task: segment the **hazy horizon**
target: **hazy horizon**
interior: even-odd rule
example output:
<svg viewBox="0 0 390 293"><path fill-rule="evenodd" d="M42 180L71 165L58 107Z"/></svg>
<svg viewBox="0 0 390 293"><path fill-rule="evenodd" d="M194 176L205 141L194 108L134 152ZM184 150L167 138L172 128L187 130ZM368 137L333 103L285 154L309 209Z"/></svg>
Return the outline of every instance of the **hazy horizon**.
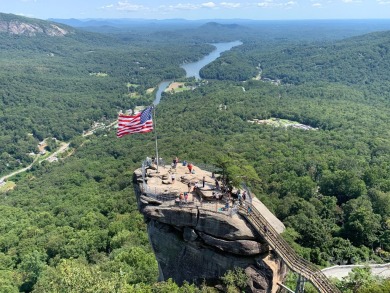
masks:
<svg viewBox="0 0 390 293"><path fill-rule="evenodd" d="M16 0L12 1L6 0L0 0L1 12L14 14L42 19L56 18L61 19L146 19L161 20L178 19L187 20L222 19L269 20L281 21L286 20L329 20L390 19L390 0L374 0L370 1L360 0L298 0L294 1L284 0L264 0L234 1L228 2L224 1L190 0L191 1L171 0L162 1L156 0L134 0L130 1L94 0L79 1L73 0L63 1L57 0Z"/></svg>

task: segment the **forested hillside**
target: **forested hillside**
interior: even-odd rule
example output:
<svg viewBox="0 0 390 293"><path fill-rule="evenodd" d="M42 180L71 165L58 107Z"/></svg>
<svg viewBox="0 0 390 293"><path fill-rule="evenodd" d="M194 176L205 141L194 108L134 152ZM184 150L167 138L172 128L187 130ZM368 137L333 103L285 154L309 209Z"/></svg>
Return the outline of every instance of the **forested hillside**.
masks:
<svg viewBox="0 0 390 293"><path fill-rule="evenodd" d="M152 46L141 37L137 43L134 39L127 40L96 34L77 31L60 37L43 35L15 35L8 33L0 33L0 93L1 97L0 156L0 175L27 164L34 160L26 154L35 151L39 141L51 136L61 140L69 140L91 127L93 121L116 118L118 112L153 100L152 94L146 94L147 88L154 88L159 81L183 76L185 72L178 66L185 60L196 60L213 48L209 45L196 45L186 42L174 45L168 40L156 40ZM26 18L4 15L1 19L22 23ZM39 25L43 21L37 21Z"/></svg>
<svg viewBox="0 0 390 293"><path fill-rule="evenodd" d="M74 34L60 37L0 35L0 80L1 84L0 117L0 174L6 174L33 160L25 154L35 149L39 140L53 136L66 141L73 140L74 154L59 162L38 164L30 171L11 178L16 184L16 189L0 193L0 292L86 292L87 288L94 292L150 292L152 287L158 292L175 288L173 283L156 284L158 272L156 261L148 243L143 220L136 208L131 175L145 157L153 155L155 142L153 133L116 138L113 131L104 131L81 139L81 132L88 129L93 121L105 119L113 121L119 111L150 103L154 96L146 91L165 79L183 78L185 72L178 66L186 60L195 60L213 49L208 40L220 41L241 40L244 44L225 53L207 68L210 79L194 90L165 95L156 109L160 155L168 160L174 156L194 162L213 164L224 167L232 179L243 178L251 189L288 227L285 237L302 256L321 266L345 263L389 261L390 243L390 193L389 82L388 32L378 33L340 40L310 42L306 33L300 44L297 31L289 38L276 38L252 29L222 26L213 29L201 40L204 28L171 32L175 38L153 31L138 36L136 32L109 36L75 30ZM249 123L255 119L271 118L288 119L318 128L310 131ZM373 283L355 287L347 282L353 292L375 292ZM222 36L217 33L220 29L230 31ZM195 292L194 287L188 286L187 292Z"/></svg>

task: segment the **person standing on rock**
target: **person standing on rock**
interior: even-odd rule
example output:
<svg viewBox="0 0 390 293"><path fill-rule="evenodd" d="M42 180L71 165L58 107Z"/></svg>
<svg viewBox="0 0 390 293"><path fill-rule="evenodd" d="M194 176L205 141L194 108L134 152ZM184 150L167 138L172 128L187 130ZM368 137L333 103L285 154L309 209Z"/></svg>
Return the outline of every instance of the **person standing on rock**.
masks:
<svg viewBox="0 0 390 293"><path fill-rule="evenodd" d="M190 194L191 190L191 182L188 182L187 187L188 185L188 191Z"/></svg>
<svg viewBox="0 0 390 293"><path fill-rule="evenodd" d="M205 176L203 176L202 182L202 186L204 189L205 185Z"/></svg>
<svg viewBox="0 0 390 293"><path fill-rule="evenodd" d="M193 167L192 163L188 163L187 167L189 171L190 175L192 172Z"/></svg>

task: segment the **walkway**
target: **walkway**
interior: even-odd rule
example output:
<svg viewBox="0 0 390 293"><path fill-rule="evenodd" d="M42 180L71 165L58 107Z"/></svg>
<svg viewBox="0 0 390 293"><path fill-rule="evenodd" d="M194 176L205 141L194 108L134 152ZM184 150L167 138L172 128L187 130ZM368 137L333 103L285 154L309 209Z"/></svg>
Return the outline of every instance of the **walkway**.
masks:
<svg viewBox="0 0 390 293"><path fill-rule="evenodd" d="M264 205L255 203L255 198L252 199L248 190L248 198L245 206L238 206L225 212L221 207L225 206L220 200L211 202L205 200L201 201L195 196L195 192L191 192L187 204L180 206L202 206L203 209L208 209L232 215L237 212L249 222L263 238L267 241L269 245L283 260L291 270L298 273L313 284L320 292L327 293L341 293L328 279L323 272L311 263L300 257L296 253L279 234L284 231L284 226ZM205 171L195 166L195 174L190 173L185 166L179 165L174 170L166 168L162 168L159 174L152 170L146 171L147 183L143 185L142 192L163 202L163 204L169 206L176 205L175 198L182 192L188 191L187 182L201 182L205 179L205 188L199 188L202 197L208 198L207 193L211 194L215 187L215 180L210 172ZM253 202L250 205L252 212L248 216L246 208L249 202ZM174 182L169 177L173 172L176 176ZM167 178L165 187L161 182L163 178ZM141 175L143 171L139 171ZM266 232L264 227L267 227Z"/></svg>
<svg viewBox="0 0 390 293"><path fill-rule="evenodd" d="M239 207L238 213L245 218L268 243L272 248L283 260L291 270L299 274L312 283L320 293L341 293L336 286L331 283L323 272L311 263L297 255L297 254L279 234L273 227L261 214L253 205L249 214L244 207Z"/></svg>
<svg viewBox="0 0 390 293"><path fill-rule="evenodd" d="M331 277L336 278L341 280L343 278L348 276L348 275L352 270L352 269L360 267L361 268L365 267L369 267L371 270L371 274L380 277L386 278L390 278L390 263L386 263L388 264L381 264L359 265L343 265L335 266L323 269L322 271L327 277Z"/></svg>

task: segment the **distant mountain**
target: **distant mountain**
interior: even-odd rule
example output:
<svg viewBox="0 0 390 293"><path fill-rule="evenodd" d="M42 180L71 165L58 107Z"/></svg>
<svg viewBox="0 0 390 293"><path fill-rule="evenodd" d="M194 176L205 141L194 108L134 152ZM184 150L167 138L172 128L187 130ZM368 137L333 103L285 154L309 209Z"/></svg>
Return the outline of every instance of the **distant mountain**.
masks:
<svg viewBox="0 0 390 293"><path fill-rule="evenodd" d="M43 35L61 37L73 33L74 30L70 27L58 24L53 22L19 16L12 14L8 14L0 13L0 33L14 35L32 36Z"/></svg>
<svg viewBox="0 0 390 293"><path fill-rule="evenodd" d="M206 28L204 29L212 28L216 28L233 29L238 29L243 28L245 27L237 24L224 24L216 22L209 22L201 26L201 28Z"/></svg>
<svg viewBox="0 0 390 293"><path fill-rule="evenodd" d="M138 26L143 25L141 26L159 25L157 26L164 25L182 24L197 23L203 23L206 21L189 21L181 19L169 19L165 20L149 19L80 19L60 19L52 18L48 20L53 22L60 23L75 27L107 27L111 27L122 28L132 26Z"/></svg>

